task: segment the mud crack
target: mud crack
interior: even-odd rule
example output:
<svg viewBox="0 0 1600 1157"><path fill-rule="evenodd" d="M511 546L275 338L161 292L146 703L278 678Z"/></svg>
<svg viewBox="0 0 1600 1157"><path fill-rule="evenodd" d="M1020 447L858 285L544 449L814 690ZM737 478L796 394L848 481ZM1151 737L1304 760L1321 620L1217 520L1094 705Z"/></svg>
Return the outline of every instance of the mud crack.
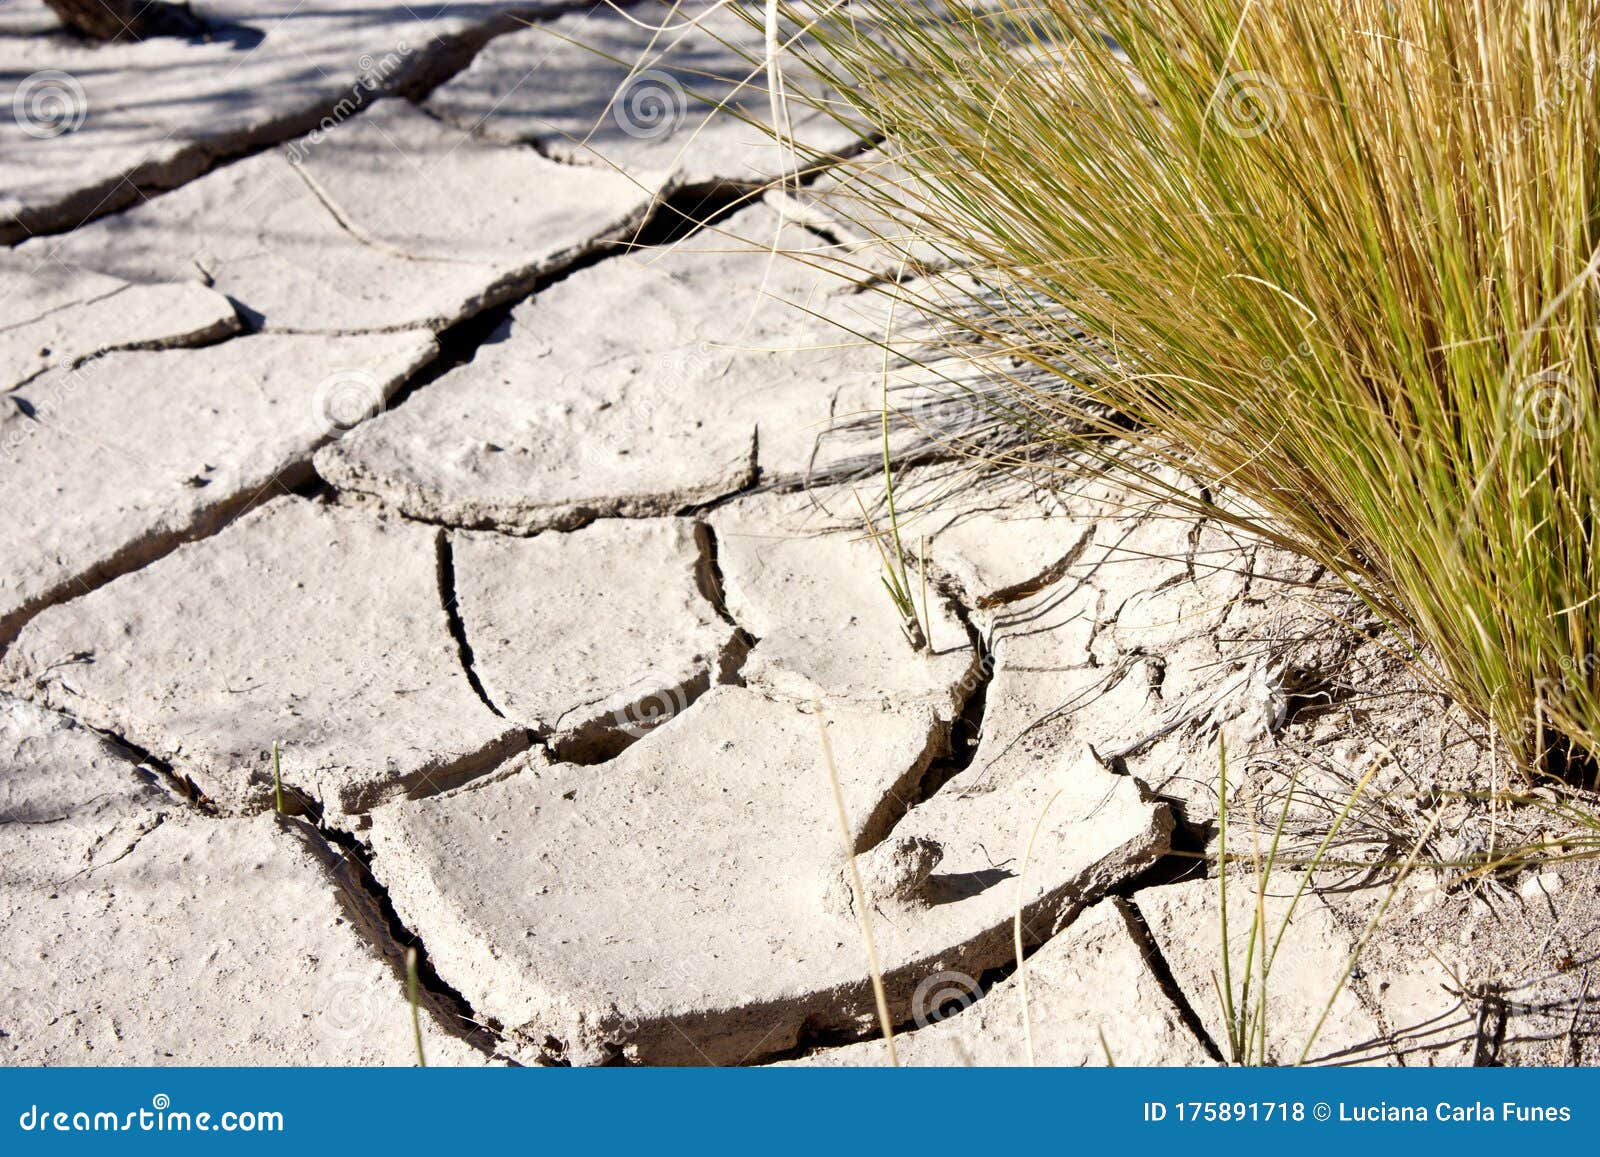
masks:
<svg viewBox="0 0 1600 1157"><path fill-rule="evenodd" d="M443 1031L461 1039L497 1063L515 1064L498 1052L503 1035L499 1025L479 1017L465 997L438 973L421 938L405 925L385 888L370 871L371 851L352 833L328 826L320 816L280 820L285 829L298 836L330 875L354 927L390 969L404 992L407 981L407 952L415 950L419 1001Z"/></svg>

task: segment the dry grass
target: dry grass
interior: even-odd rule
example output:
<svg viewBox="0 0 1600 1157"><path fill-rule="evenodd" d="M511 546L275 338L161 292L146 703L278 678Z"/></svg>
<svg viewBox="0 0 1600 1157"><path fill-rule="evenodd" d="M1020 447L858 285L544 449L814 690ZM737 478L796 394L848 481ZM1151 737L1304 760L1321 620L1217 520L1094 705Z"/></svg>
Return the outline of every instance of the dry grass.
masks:
<svg viewBox="0 0 1600 1157"><path fill-rule="evenodd" d="M1195 469L1240 501L1208 512L1314 558L1341 577L1417 647L1415 657L1524 767L1566 772L1600 752L1600 559L1593 534L1600 493L1600 301L1595 282L1600 201L1599 0L1047 0L1031 4L779 3L789 72L810 69L848 102L839 115L883 127L895 165L856 185L873 218L962 264L968 276L920 283L924 307L948 322L1001 386L979 401L1019 439L1001 464L1088 453L1115 459L1132 442L1140 458ZM1130 466L1134 484L1171 499L1157 473Z"/></svg>

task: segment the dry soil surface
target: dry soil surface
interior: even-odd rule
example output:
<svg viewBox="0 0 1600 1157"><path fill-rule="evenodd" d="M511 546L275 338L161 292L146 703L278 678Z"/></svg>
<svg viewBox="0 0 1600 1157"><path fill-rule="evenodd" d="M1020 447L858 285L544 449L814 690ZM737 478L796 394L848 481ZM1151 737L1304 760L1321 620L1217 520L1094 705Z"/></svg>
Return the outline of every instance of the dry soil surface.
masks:
<svg viewBox="0 0 1600 1157"><path fill-rule="evenodd" d="M759 127L766 99L745 86L756 33L727 15L659 42L603 5L529 0L407 8L369 0L307 0L268 23L234 0L195 3L209 36L93 47L64 35L39 0L0 8L0 189L0 471L0 923L0 1058L9 1063L413 1064L405 960L415 949L430 1063L885 1064L860 926L870 920L904 1064L1210 1064L1237 1059L1212 978L1226 952L1237 977L1258 915L1271 942L1271 1012L1257 1060L1392 1064L1590 1061L1596 1022L1588 1003L1600 879L1582 863L1478 877L1426 864L1488 852L1520 823L1451 794L1496 782L1484 737L1397 658L1393 639L1307 562L1101 480L975 469L946 450L977 416L928 348L888 360L873 343L895 325L895 280L961 276L947 259L850 222L851 197L894 169L867 134L818 118L797 120L798 151L776 150ZM916 646L883 589L881 454L900 460L901 529L924 645ZM1327 866L1302 890L1300 869L1364 777ZM1228 876L1229 941L1215 859L1225 818L1238 865ZM1256 855L1282 822L1280 858L1269 875ZM1219 807L1222 744L1228 745L1230 808ZM1424 865L1389 887L1413 851Z"/></svg>

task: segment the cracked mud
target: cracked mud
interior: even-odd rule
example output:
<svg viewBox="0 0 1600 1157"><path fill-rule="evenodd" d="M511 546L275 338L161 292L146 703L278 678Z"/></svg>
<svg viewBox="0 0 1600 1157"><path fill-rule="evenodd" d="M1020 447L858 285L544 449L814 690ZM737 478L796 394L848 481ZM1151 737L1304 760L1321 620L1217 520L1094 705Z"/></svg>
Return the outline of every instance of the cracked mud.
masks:
<svg viewBox="0 0 1600 1157"><path fill-rule="evenodd" d="M1210 976L1222 951L1215 863L1219 743L1237 768L1236 807L1309 840L1369 767L1388 799L1483 775L1483 738L1395 660L1379 626L1305 561L1094 478L977 470L928 442L952 420L935 347L890 365L871 341L893 325L892 298L861 286L948 274L943 256L851 231L851 191L883 174L868 133L806 122L800 158L779 155L748 122L735 20L653 62L654 94L629 91L628 69L569 40L641 52L639 29L590 3L447 4L431 16L312 0L270 30L248 28L244 6L208 4L214 37L86 48L53 34L42 4L16 0L0 13L5 84L52 69L84 79L66 98L78 124L1 143L0 440L8 497L0 523L0 907L17 940L0 963L0 1053L11 1063L412 1063L403 956L418 950L430 1063L884 1064L856 906L868 905L903 1064L1026 1064L1022 987L1041 1064L1210 1064L1232 1059ZM1573 975L1546 959L1594 941L1591 871L1532 874L1513 899L1418 879L1343 990L1311 1056L1321 1063L1464 1063L1583 1058L1597 1028ZM1318 880L1299 904L1287 875L1259 903L1284 925L1271 1060L1293 1062L1384 892L1370 879ZM883 557L861 514L881 519L883 446L902 464L902 538L924 646L915 647L882 585ZM1415 834L1380 802L1352 820L1350 855ZM822 753L826 733L850 822L840 833ZM255 45L238 77L220 64L231 36ZM1463 810L1449 837L1475 848L1481 817ZM847 843L866 881L857 898L844 868Z"/></svg>

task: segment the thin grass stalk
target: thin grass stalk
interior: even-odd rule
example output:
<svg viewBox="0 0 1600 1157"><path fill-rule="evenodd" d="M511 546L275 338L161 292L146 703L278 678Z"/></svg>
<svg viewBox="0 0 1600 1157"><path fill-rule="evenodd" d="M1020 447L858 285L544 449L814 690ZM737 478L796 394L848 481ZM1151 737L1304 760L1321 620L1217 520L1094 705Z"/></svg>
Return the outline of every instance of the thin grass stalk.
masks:
<svg viewBox="0 0 1600 1157"><path fill-rule="evenodd" d="M867 957L877 1013L891 1066L898 1067L898 1057L883 979L871 926L869 903L855 857L854 844L822 704L818 699L813 705L821 742L825 772L829 783L840 830Z"/></svg>

